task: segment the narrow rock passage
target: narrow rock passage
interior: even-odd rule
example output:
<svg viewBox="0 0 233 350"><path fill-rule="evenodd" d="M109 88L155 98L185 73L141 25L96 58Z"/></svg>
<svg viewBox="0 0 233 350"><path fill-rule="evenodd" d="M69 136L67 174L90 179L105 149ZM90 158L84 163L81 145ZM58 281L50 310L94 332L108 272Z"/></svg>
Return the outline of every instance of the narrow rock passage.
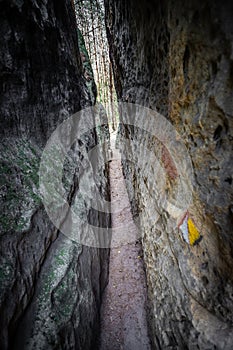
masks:
<svg viewBox="0 0 233 350"><path fill-rule="evenodd" d="M121 349L128 350L145 350L150 349L150 343L148 335L146 316L146 284L145 275L143 267L141 242L137 239L138 235L137 228L134 224L130 209L130 205L121 167L120 155L117 149L114 148L115 142L115 135L113 135L111 142L113 153L113 159L110 163L111 204L113 212L118 212L112 216L112 228L123 227L122 231L126 236L124 241L122 236L113 236L114 246L111 250L110 256L109 275L109 283L103 296L103 302L101 310L101 329L100 350L117 350Z"/></svg>

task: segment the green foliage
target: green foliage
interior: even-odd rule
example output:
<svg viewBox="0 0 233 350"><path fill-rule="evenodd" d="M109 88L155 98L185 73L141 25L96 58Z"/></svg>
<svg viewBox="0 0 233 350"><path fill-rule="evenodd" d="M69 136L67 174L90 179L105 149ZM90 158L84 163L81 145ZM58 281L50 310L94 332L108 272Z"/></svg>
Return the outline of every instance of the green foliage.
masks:
<svg viewBox="0 0 233 350"><path fill-rule="evenodd" d="M92 67L91 73L93 73L97 88L97 102L101 103L106 110L109 123L115 130L118 122L118 113L117 98L113 81L113 75L109 57L109 50L105 24L104 0L76 0L76 13L79 37L79 44L80 50L85 56L87 51L89 56L88 63L85 63L86 70L90 70L90 63ZM90 80L88 84L89 90L91 87L91 83ZM81 31L82 37L80 34Z"/></svg>
<svg viewBox="0 0 233 350"><path fill-rule="evenodd" d="M90 72L93 77L93 72L89 57L88 52L86 48L84 39L82 34L80 30L77 27L78 38L78 42L80 51L85 57L85 61L84 59L83 64L84 68Z"/></svg>

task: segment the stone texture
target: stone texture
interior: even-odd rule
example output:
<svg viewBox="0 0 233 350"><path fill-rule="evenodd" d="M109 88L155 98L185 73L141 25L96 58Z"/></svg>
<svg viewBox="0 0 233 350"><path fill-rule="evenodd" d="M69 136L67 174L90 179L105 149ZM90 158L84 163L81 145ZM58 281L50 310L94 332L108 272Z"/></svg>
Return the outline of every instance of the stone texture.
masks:
<svg viewBox="0 0 233 350"><path fill-rule="evenodd" d="M79 32L79 46L75 18L71 1L25 1L0 1L0 78L1 152L1 167L0 268L0 349L68 349L91 348L98 330L99 308L102 291L107 281L108 250L86 247L71 241L60 233L47 216L40 198L38 187L38 173L41 154L46 141L60 123L74 113L95 102L96 90L91 70L87 63L87 57L82 61L80 51L85 55L82 39ZM90 132L84 144L87 151L102 139L108 140L108 133L99 128ZM67 180L64 184L70 204L78 188L71 171ZM108 199L107 166L99 175L97 182L103 196ZM95 214L91 221L98 225L109 225L109 218L100 218ZM106 124L106 117L103 113L98 116L102 124ZM64 174L68 175L69 165L65 164ZM104 160L104 152L99 157ZM75 166L77 173L81 170Z"/></svg>
<svg viewBox="0 0 233 350"><path fill-rule="evenodd" d="M128 190L135 218L141 213L141 232L143 237L144 255L146 265L149 300L149 320L151 331L151 336L155 349L231 349L233 342L232 315L233 311L232 248L232 118L233 114L232 97L232 55L233 33L232 17L233 9L230 1L191 1L187 2L177 1L120 1L106 0L106 20L111 58L114 69L115 81L118 98L126 102L136 103L155 109L170 121L181 137L188 151L193 168L193 196L192 203L187 209L202 238L197 245L192 246L185 242L177 224L174 230L170 226L171 219L168 212L160 207L158 194L148 186L150 178L157 180L158 175L153 168L148 170L145 158L142 164L144 169L132 164L131 159L140 160L141 153L138 145L146 147L158 157L166 172L166 180L159 192L169 191L176 186L177 175L171 157L158 139L149 136L136 128L121 125L118 144L122 149L124 175L128 180ZM122 144L126 138L130 143L128 155ZM156 211L160 215L155 219Z"/></svg>

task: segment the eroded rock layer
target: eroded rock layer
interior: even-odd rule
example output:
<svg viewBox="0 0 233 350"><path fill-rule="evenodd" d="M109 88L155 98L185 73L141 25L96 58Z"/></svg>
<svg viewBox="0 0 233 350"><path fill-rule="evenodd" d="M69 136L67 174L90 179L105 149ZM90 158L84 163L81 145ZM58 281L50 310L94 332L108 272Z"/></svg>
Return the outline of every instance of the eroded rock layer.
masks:
<svg viewBox="0 0 233 350"><path fill-rule="evenodd" d="M46 142L58 125L71 115L83 108L95 103L96 91L92 73L82 38L78 40L75 16L71 1L23 1L0 1L0 41L1 45L0 62L0 102L1 128L0 132L1 144L1 206L0 229L0 349L89 349L93 344L98 327L101 293L107 281L107 270L108 250L82 246L77 242L72 241L58 231L46 214L39 191L39 180L38 173L41 155ZM94 147L99 141L101 137L107 139L109 133L91 128L83 137L73 150L75 158L70 157L64 167L64 185L69 203L74 199L78 186L78 177L83 171L81 165L83 149L88 150ZM103 197L108 199L107 167L97 174L96 180ZM109 226L109 218L99 218L95 212L93 218L90 213L89 218L95 225ZM104 152L100 152L98 161L104 163ZM80 50L82 50L86 61L81 60ZM89 69L87 82L85 78L85 69ZM105 118L100 112L98 118ZM102 124L107 122L103 119Z"/></svg>
<svg viewBox="0 0 233 350"><path fill-rule="evenodd" d="M137 115L137 126L123 118L120 128L119 146L122 150L124 172L135 218L140 217L147 274L148 291L150 300L149 321L154 349L231 349L233 342L233 289L232 266L233 259L232 230L233 215L232 210L232 181L233 91L232 62L233 26L232 21L233 9L230 1L148 1L144 2L106 0L106 19L111 58L114 67L115 83L119 99L125 102L136 103L158 111L172 126L177 133L172 140L163 139L163 135L168 135L165 121L163 134L158 125L151 130L148 120L143 121L143 112ZM191 189L191 201L182 207L182 197L176 202L177 191L173 192L184 173L186 180L186 190L183 195L184 204ZM146 156L146 148L158 161L159 167L152 166ZM185 152L180 152L178 141L185 145L190 163L185 158ZM163 199L168 198L177 207L168 206ZM127 147L121 146L127 139ZM159 187L153 188L153 181ZM141 130L138 123L141 119Z"/></svg>

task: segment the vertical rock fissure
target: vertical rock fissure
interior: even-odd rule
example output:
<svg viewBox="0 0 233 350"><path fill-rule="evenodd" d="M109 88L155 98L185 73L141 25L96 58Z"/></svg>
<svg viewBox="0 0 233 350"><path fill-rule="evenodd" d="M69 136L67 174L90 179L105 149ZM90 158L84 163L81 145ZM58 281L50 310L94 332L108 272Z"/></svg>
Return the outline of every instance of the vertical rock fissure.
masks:
<svg viewBox="0 0 233 350"><path fill-rule="evenodd" d="M26 0L1 0L0 5L0 93L0 196L1 204L0 229L0 350L62 350L66 349L135 350L153 349L231 350L233 342L233 279L232 275L233 255L232 225L233 221L232 151L233 131L233 53L233 3L229 0L189 0L149 0L145 2L134 0ZM78 199L79 179L86 171L83 159L83 148L87 153L98 145L101 149L95 160L98 165L106 164L97 171L93 162L89 164L103 199L109 202L111 193L111 216L95 209L78 208L85 219L75 226L78 237L77 242L53 223L42 201L39 182L39 170L44 147L54 130L76 112L95 105L97 127L86 132L71 148L64 163L62 181L65 201L70 205L76 195ZM145 135L138 126L124 124L117 111L117 98L123 102L143 105L159 112L176 133L166 140L157 138L160 125L154 125L150 119L152 135ZM111 218L113 235L111 250L83 244L78 238L94 234L91 227L109 229ZM116 131L118 118L122 122L118 132L121 154L115 147L116 133L111 132L111 146L109 150L109 129ZM146 156L146 150L150 150L163 171L159 172ZM183 178L184 189L180 196L172 189L179 189L179 178ZM185 157L178 145L181 138L186 150ZM182 211L172 227L172 214ZM146 126L145 115L140 112L141 125ZM190 202L185 200L189 188L192 193ZM87 183L93 200L91 180ZM140 216L140 233L135 225ZM96 101L102 105L98 111ZM180 165L176 166L172 154Z"/></svg>
<svg viewBox="0 0 233 350"><path fill-rule="evenodd" d="M109 281L104 292L103 297L100 320L101 324L100 332L101 330L99 350L116 350L123 349L146 350L150 350L150 343L148 335L146 311L147 299L147 291L141 242L139 235L138 229L133 221L130 204L122 171L121 159L119 150L115 148L115 141L116 133L111 133L111 144L113 155L110 165L109 173L110 179L112 222L113 237L112 238L112 247L110 251L109 270ZM125 236L113 234L121 229ZM126 243L122 243L122 239L126 241Z"/></svg>
<svg viewBox="0 0 233 350"><path fill-rule="evenodd" d="M109 47L106 37L105 26L101 25L101 13L103 5L101 1L94 4L88 0L76 1L76 12L78 25L82 32L91 62L92 69L94 73L97 89L97 102L102 103L106 110L111 137L111 151L113 156L109 163L109 174L111 197L111 209L112 215L111 219L113 232L121 225L126 228L130 223L133 228L131 234L134 237L133 242L123 244L117 236L113 236L110 250L109 271L109 281L102 297L102 306L100 312L100 336L98 342L101 350L127 349L142 350L150 349L150 343L148 335L146 311L147 297L147 291L141 242L136 226L133 222L129 199L124 181L120 156L120 152L115 148L116 130L118 126L117 122L118 118L117 105L113 83L113 74L110 60L105 58L109 65L107 70L105 60L102 68L101 61ZM93 14L97 17L99 16L100 20L96 21ZM126 242L128 232L124 232ZM90 30L86 29L89 22ZM86 58L83 54L84 63ZM95 11L99 9L99 14ZM104 44L106 46L103 51ZM112 53L108 53L110 57Z"/></svg>

